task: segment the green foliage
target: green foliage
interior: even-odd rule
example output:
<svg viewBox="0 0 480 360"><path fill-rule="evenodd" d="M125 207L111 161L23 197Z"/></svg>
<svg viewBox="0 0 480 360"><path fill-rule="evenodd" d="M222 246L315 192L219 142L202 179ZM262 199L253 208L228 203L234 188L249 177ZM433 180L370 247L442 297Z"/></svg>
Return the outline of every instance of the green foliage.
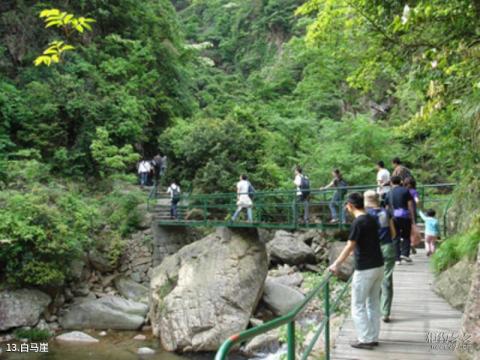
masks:
<svg viewBox="0 0 480 360"><path fill-rule="evenodd" d="M47 341L52 335L48 330L32 329L27 330L25 329L17 329L14 333L15 338L19 340L23 339L27 339L32 342Z"/></svg>
<svg viewBox="0 0 480 360"><path fill-rule="evenodd" d="M102 199L101 204L102 212L108 224L113 230L118 231L121 236L124 237L128 235L139 226L143 215L138 209L138 205L144 203L145 201L144 193L135 188L129 188L125 189L125 183L118 183L117 187Z"/></svg>
<svg viewBox="0 0 480 360"><path fill-rule="evenodd" d="M103 176L110 173L125 171L128 167L140 159L140 156L134 152L133 148L130 144L125 145L121 148L111 144L108 131L104 128L100 127L96 129L96 135L90 147L92 152L92 156L98 164L100 169L99 173Z"/></svg>
<svg viewBox="0 0 480 360"><path fill-rule="evenodd" d="M44 19L46 28L54 27L61 28L66 39L69 40L73 32L77 32L81 34L86 30L88 31L92 31L91 23L95 22L94 19L82 17L75 17L75 15L64 12L54 8L41 11L39 17ZM57 40L50 42L49 47L44 51L42 55L36 58L34 62L35 66L38 66L43 64L49 66L53 63L58 63L62 60L63 54L67 51L71 51L75 49L74 46L67 44L64 41Z"/></svg>
<svg viewBox="0 0 480 360"><path fill-rule="evenodd" d="M256 154L261 144L261 136L257 134L258 129L252 117L246 112L237 109L237 113L232 117L225 119L199 119L191 124L184 121L178 121L175 127L170 128L162 135L160 142L168 145L175 157L173 161L181 179L194 179L193 186L206 192L225 191L233 191L236 179L243 173L254 173L258 163ZM256 178L252 174L252 179Z"/></svg>
<svg viewBox="0 0 480 360"><path fill-rule="evenodd" d="M8 189L0 192L0 263L4 265L0 270L0 278L5 279L10 286L20 286L27 285L52 287L64 284L69 278L70 264L73 259L81 257L84 252L93 248L104 250L112 262L116 263L123 252L126 237L138 227L143 215L137 208L144 198L140 190L130 189L128 184L117 182L114 189L107 194L86 193L80 190L77 185L69 183L60 183L52 179L46 167L33 158L36 153L24 151L21 155L17 153L18 160L7 160L8 176L7 181ZM30 160L23 159L20 155L29 156Z"/></svg>
<svg viewBox="0 0 480 360"><path fill-rule="evenodd" d="M33 54L39 51L38 44L54 41L51 28L44 29L34 20L46 6L39 3L34 5L23 2L14 2L6 7L7 11L0 13L0 44L11 44L8 48L1 46L0 77L0 150L14 151L14 147L34 149L40 152L42 161L51 165L54 173L73 177L99 175L100 171L111 172L117 167L117 162L110 168L102 169L92 158L91 144L96 137L96 128L103 128L109 133L110 145L122 149L133 148L135 152L151 156L158 151L158 136L173 117L189 115L193 107L187 70L193 53L184 47L173 7L168 0L135 2L122 0L116 3L89 1L64 3L52 2L52 7L61 6L65 8L58 15L73 25L75 18L80 22L77 26L89 27L89 22L69 15L80 13L97 20L94 33L84 33L75 42L75 51L69 51L69 61L54 67L32 67ZM63 50L67 40L62 38L63 44L59 45ZM18 31L18 23L27 24Z"/></svg>
<svg viewBox="0 0 480 360"><path fill-rule="evenodd" d="M471 261L475 260L477 255L480 242L480 232L478 229L474 229L468 232L455 235L445 240L437 249L432 258L432 265L435 272L439 273L454 265L459 261L463 259L467 259Z"/></svg>
<svg viewBox="0 0 480 360"><path fill-rule="evenodd" d="M34 62L35 66L38 66L43 64L49 66L53 63L59 63L61 59L64 52L74 50L74 47L66 44L62 41L54 41L49 44L49 47L44 51L42 55L36 58Z"/></svg>
<svg viewBox="0 0 480 360"><path fill-rule="evenodd" d="M318 146L311 150L310 144L303 144L304 160L300 162L310 169L310 178L321 180L325 185L330 179L332 170L338 168L342 170L344 177L349 184L371 184L375 182L375 162L381 159L391 159L396 155L402 153L402 147L396 142L391 129L363 117L347 118L340 122L329 120L322 121L317 142Z"/></svg>
<svg viewBox="0 0 480 360"><path fill-rule="evenodd" d="M22 193L14 191L4 191L0 196L2 207L0 211L0 235L3 243L0 255L0 261L6 265L6 271L7 281L11 284L48 285L61 285L64 281L70 259L79 255L80 251L89 241L89 232L91 225L95 221L96 210L80 200L74 198L68 194L59 194L42 187L35 187L31 193Z"/></svg>
<svg viewBox="0 0 480 360"><path fill-rule="evenodd" d="M64 254L74 257L95 239L96 246L107 253L114 264L124 249L124 238L138 227L142 215L135 206L145 200L136 191L111 186L133 169L138 154L149 157L160 151L169 157L169 177L180 180L184 189L199 192L232 191L240 173L247 173L257 189L292 188L293 166L302 165L316 188L328 182L332 168L340 168L350 185L374 182L374 162L400 156L412 167L419 182L439 182L457 180L476 185L480 168L480 81L478 27L480 8L476 2L435 0L411 2L401 1L329 0L195 0L98 1L86 0L71 2L9 2L0 16L0 71L0 181L3 223L0 232L9 254L1 250L0 259L8 259L7 277L13 282L21 278L30 284L62 283L68 273ZM31 66L40 44L52 44L44 53L43 63L59 62L59 66ZM81 191L70 179L100 180L97 190L89 183ZM446 244L444 252L453 252L452 259L470 250ZM42 12L49 30L38 26L38 14ZM62 40L52 38L52 31L63 31ZM92 18L96 19L95 32L89 32ZM69 52L69 62L59 61L65 52ZM68 44L75 33L75 52ZM32 210L15 211L20 204ZM45 242L54 247L49 254ZM478 211L471 205L467 212Z"/></svg>
<svg viewBox="0 0 480 360"><path fill-rule="evenodd" d="M348 78L349 84L371 94L376 89L385 88L388 96L394 99L397 105L392 110L390 121L399 125L398 132L411 149L411 158L438 173L436 178L444 178L472 167L478 169L479 161L477 154L479 148L478 135L478 46L475 35L478 22L479 6L462 0L448 1L422 1L414 3L400 2L385 2L381 4L360 0L350 1L310 0L301 7L299 14L315 14L316 18L309 28L307 38L313 44L337 41L340 36L351 45L349 57L359 57Z"/></svg>

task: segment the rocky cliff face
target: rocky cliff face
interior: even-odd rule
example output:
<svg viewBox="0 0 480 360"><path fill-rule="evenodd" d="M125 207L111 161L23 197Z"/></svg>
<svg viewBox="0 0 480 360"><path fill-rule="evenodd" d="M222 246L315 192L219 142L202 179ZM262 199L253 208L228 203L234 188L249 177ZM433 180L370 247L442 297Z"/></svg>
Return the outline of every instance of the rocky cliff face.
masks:
<svg viewBox="0 0 480 360"><path fill-rule="evenodd" d="M462 330L463 334L466 334L468 341L467 341L468 351L459 351L458 354L460 359L480 359L480 249L479 249L474 272L472 278L469 294L465 308L462 323Z"/></svg>
<svg viewBox="0 0 480 360"><path fill-rule="evenodd" d="M154 335L159 336L165 349L171 351L215 351L227 337L245 329L262 293L263 286L268 270L268 261L265 246L259 241L256 229L246 230L220 229L217 232L183 248L177 253L167 258L153 270L150 286L150 317Z"/></svg>

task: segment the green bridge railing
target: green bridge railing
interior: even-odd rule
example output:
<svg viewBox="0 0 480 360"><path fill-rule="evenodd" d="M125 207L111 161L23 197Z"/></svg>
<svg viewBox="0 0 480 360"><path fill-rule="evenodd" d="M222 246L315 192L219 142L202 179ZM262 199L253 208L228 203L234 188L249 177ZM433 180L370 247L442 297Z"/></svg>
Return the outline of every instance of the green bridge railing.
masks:
<svg viewBox="0 0 480 360"><path fill-rule="evenodd" d="M344 209L344 200L331 201L335 191L342 191L345 195L352 192L363 192L370 189L376 189L376 185L362 185L331 189L311 190L309 198L309 224L303 224L303 218L304 204L298 200L297 190L255 191L253 199L253 223L245 221L246 215L244 209L240 218L233 222L231 218L236 209L236 201L237 195L233 193L195 194L181 194L178 206L178 218L173 219L169 217L170 204L167 194L159 192L155 186L149 194L147 206L149 210L158 214L157 221L160 225L185 226L219 226L273 228L289 229L306 228L347 228L349 221ZM447 216L451 194L455 185L451 183L444 183L440 184L424 184L417 187L421 202L423 208L433 208L437 211L442 227L446 229ZM334 206L338 214L342 214L339 223L330 224L330 206Z"/></svg>
<svg viewBox="0 0 480 360"><path fill-rule="evenodd" d="M287 324L287 360L296 360L295 321L313 299L323 293L323 306L324 312L322 321L317 328L313 337L308 345L304 350L300 358L302 360L306 360L312 351L322 332L324 332L325 356L326 360L330 360L330 318L337 308L348 289L351 278L344 286L334 301L330 306L330 282L332 278L332 274L328 273L322 281L307 295L305 299L287 314L260 325L231 336L222 344L215 356L215 360L225 360L234 346L261 334L282 326Z"/></svg>

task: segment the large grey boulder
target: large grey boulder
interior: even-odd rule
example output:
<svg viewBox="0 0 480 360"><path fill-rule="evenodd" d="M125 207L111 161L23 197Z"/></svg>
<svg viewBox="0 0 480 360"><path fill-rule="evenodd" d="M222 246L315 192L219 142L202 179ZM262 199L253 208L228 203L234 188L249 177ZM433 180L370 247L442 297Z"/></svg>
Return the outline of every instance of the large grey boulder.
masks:
<svg viewBox="0 0 480 360"><path fill-rule="evenodd" d="M280 283L272 278L268 277L265 282L263 296L262 301L277 315L282 315L286 314L293 309L293 308L304 300L304 296L302 293L295 289Z"/></svg>
<svg viewBox="0 0 480 360"><path fill-rule="evenodd" d="M60 324L65 329L106 329L129 330L136 330L144 323L144 319L148 311L148 307L146 304L132 301L116 296L107 296L102 298L83 302L72 306L65 315L60 318Z"/></svg>
<svg viewBox="0 0 480 360"><path fill-rule="evenodd" d="M114 282L116 288L122 296L128 299L135 301L143 302L148 304L148 288L128 278L122 276L115 278Z"/></svg>
<svg viewBox="0 0 480 360"><path fill-rule="evenodd" d="M150 287L150 317L154 335L159 337L164 348L169 351L215 351L227 337L245 329L259 300L268 268L268 262L265 247L258 239L258 232L254 229L233 230L227 229L219 229L215 233L184 247L177 253L164 259L162 263L153 270Z"/></svg>
<svg viewBox="0 0 480 360"><path fill-rule="evenodd" d="M435 280L434 286L433 288L436 293L445 298L450 305L455 308L463 311L469 293L471 281L471 274L473 273L474 267L468 260L464 259L440 274Z"/></svg>
<svg viewBox="0 0 480 360"><path fill-rule="evenodd" d="M38 290L24 289L17 290L7 290L0 292L0 332L12 328L26 326L35 326L38 322L41 314L51 302L51 297L48 295Z"/></svg>
<svg viewBox="0 0 480 360"><path fill-rule="evenodd" d="M337 276L342 280L347 281L352 275L354 271L354 256L352 255L346 259L340 267L339 272ZM346 242L339 241L335 241L330 243L329 250L329 261L330 265L336 260L343 250L346 244Z"/></svg>
<svg viewBox="0 0 480 360"><path fill-rule="evenodd" d="M294 265L306 263L311 263L315 262L315 255L313 250L301 240L293 235L294 234L281 230L276 232L274 237L267 245L267 250L271 260L276 263L286 263L284 264Z"/></svg>

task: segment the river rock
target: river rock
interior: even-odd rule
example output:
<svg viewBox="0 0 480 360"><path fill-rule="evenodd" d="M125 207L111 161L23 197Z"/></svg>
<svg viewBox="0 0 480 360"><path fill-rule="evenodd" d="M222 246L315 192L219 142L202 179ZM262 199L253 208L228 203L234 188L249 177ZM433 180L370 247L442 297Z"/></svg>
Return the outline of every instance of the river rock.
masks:
<svg viewBox="0 0 480 360"><path fill-rule="evenodd" d="M303 276L299 273L292 273L292 274L277 276L279 277L273 277L274 280L279 283L289 287L300 287L303 282Z"/></svg>
<svg viewBox="0 0 480 360"><path fill-rule="evenodd" d="M268 268L268 262L265 247L259 240L256 229L217 229L217 232L182 248L179 252L164 259L162 263L154 269L150 285L151 303L150 317L154 335L159 337L164 348L169 351L216 351L226 338L245 329L259 300Z"/></svg>
<svg viewBox="0 0 480 360"><path fill-rule="evenodd" d="M115 279L115 286L119 293L126 298L135 301L143 302L144 303L148 303L148 288L132 280L122 276Z"/></svg>
<svg viewBox="0 0 480 360"><path fill-rule="evenodd" d="M282 315L286 314L290 311L304 299L304 295L297 290L282 284L276 281L272 278L268 277L265 282L264 291L262 301L277 315Z"/></svg>
<svg viewBox="0 0 480 360"><path fill-rule="evenodd" d="M294 265L306 263L315 261L315 255L312 249L302 241L300 240L291 233L281 230L276 232L274 237L267 245L267 250L272 261L276 263L284 263Z"/></svg>
<svg viewBox="0 0 480 360"><path fill-rule="evenodd" d="M452 267L442 272L435 280L434 287L433 286L434 291L447 300L452 307L463 311L468 295L470 289L471 279L471 274L473 273L474 267L467 259L463 259Z"/></svg>
<svg viewBox="0 0 480 360"><path fill-rule="evenodd" d="M51 297L44 293L38 290L24 289L17 290L7 290L0 292L0 332L12 328L26 326L35 326L38 322L41 314L51 302Z"/></svg>
<svg viewBox="0 0 480 360"><path fill-rule="evenodd" d="M74 331L66 333L65 333L56 337L56 340L70 342L74 342L93 343L97 343L100 341L99 340L85 333L78 331Z"/></svg>
<svg viewBox="0 0 480 360"><path fill-rule="evenodd" d="M272 353L277 352L280 346L279 338L280 334L277 328L264 334L259 335L250 340L241 350L242 354L249 357L253 357L259 354Z"/></svg>
<svg viewBox="0 0 480 360"><path fill-rule="evenodd" d="M129 330L136 330L143 324L145 316L149 310L147 304L132 301L115 296L106 296L102 298L73 305L65 315L60 318L60 323L63 328L68 329L106 329Z"/></svg>
<svg viewBox="0 0 480 360"><path fill-rule="evenodd" d="M90 288L89 284L85 283L84 284L80 284L79 286L72 289L74 295L78 297L84 297L88 296L90 292Z"/></svg>
<svg viewBox="0 0 480 360"><path fill-rule="evenodd" d="M339 269L338 277L346 282L352 275L354 270L354 258L352 254L342 264ZM339 241L335 241L330 243L329 250L329 263L332 264L338 257L343 250L346 244L346 242Z"/></svg>
<svg viewBox="0 0 480 360"><path fill-rule="evenodd" d="M113 271L115 268L105 256L98 251L97 250L93 250L89 252L88 257L89 261L93 268L103 273Z"/></svg>
<svg viewBox="0 0 480 360"><path fill-rule="evenodd" d="M85 266L85 262L81 259L73 259L71 263L70 264L70 274L73 280L80 280Z"/></svg>
<svg viewBox="0 0 480 360"><path fill-rule="evenodd" d="M45 330L49 331L50 329L49 325L44 319L40 319L36 326L35 325L35 329L41 330Z"/></svg>
<svg viewBox="0 0 480 360"><path fill-rule="evenodd" d="M150 355L155 354L155 351L153 349L146 347L142 347L137 350L137 353L140 355Z"/></svg>

